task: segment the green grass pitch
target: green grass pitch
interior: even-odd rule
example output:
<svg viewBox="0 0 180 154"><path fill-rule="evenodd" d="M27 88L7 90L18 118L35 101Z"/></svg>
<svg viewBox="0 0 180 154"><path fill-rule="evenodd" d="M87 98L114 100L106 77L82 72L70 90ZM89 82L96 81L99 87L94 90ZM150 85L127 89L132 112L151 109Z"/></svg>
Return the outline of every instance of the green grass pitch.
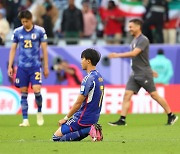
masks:
<svg viewBox="0 0 180 154"><path fill-rule="evenodd" d="M36 115L30 115L29 118L31 127L22 128L17 125L22 121L21 115L12 115L0 116L0 154L53 154L57 153L64 154L103 154L114 154L118 153L127 154L180 154L180 119L176 124L172 126L164 126L167 120L167 116L164 114L131 114L127 116L127 126L115 127L107 125L107 122L117 120L119 117L119 115L114 114L110 115L101 115L99 123L101 124L103 128L104 140L101 142L91 142L90 137L88 137L82 141L78 142L52 142L51 137L54 131L58 128L57 125L58 120L65 116L63 115L44 115L45 121L44 126L39 127L36 123ZM180 113L176 115L180 117Z"/></svg>

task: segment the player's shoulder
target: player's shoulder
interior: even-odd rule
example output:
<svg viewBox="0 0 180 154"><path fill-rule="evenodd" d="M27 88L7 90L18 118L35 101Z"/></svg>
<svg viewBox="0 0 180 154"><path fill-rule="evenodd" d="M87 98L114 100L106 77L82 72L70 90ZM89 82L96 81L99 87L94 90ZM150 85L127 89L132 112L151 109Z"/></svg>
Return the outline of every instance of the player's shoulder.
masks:
<svg viewBox="0 0 180 154"><path fill-rule="evenodd" d="M140 37L140 39L144 41L149 42L149 40L146 36L142 34Z"/></svg>
<svg viewBox="0 0 180 154"><path fill-rule="evenodd" d="M18 33L22 31L23 30L23 26L21 26L16 28L15 28L13 33Z"/></svg>
<svg viewBox="0 0 180 154"><path fill-rule="evenodd" d="M34 25L34 29L43 33L45 33L45 29L43 27L36 25Z"/></svg>
<svg viewBox="0 0 180 154"><path fill-rule="evenodd" d="M90 72L87 76L86 80L93 81L96 79L101 78L102 78L102 77L98 71L96 70L94 70Z"/></svg>

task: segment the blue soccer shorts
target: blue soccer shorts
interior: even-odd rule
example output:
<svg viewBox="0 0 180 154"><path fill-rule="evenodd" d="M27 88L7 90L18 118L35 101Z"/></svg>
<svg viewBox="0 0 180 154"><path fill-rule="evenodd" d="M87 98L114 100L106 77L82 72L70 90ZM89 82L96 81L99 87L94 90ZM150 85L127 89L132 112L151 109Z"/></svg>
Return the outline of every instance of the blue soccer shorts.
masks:
<svg viewBox="0 0 180 154"><path fill-rule="evenodd" d="M61 133L64 135L71 132L77 131L84 128L87 128L87 126L82 126L78 124L78 119L74 118L70 118L72 119L69 119L66 123L61 126ZM88 127L90 127L89 125Z"/></svg>
<svg viewBox="0 0 180 154"><path fill-rule="evenodd" d="M15 81L15 86L19 88L24 87L28 87L31 82L31 85L36 85L40 84L41 86L42 82L41 73L41 69L40 67L36 68L24 68L18 67Z"/></svg>

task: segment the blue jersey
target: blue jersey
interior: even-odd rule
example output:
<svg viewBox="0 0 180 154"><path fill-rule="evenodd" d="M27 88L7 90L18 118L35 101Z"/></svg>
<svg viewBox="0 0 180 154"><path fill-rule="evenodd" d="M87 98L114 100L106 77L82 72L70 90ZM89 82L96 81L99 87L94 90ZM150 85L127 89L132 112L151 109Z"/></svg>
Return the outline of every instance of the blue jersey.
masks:
<svg viewBox="0 0 180 154"><path fill-rule="evenodd" d="M41 26L34 25L31 31L26 31L24 27L22 26L18 28L15 29L14 32L12 39L15 44L16 42L19 46L18 66L18 67L25 68L35 67L39 67L41 66L40 55L40 46L41 42L46 42L47 40L47 36L45 32L44 28L40 27Z"/></svg>
<svg viewBox="0 0 180 154"><path fill-rule="evenodd" d="M87 97L86 98L85 100L78 111L74 114L74 117L79 119L78 122L79 125L84 126L89 126L93 124L97 123L99 118L102 105L103 96L104 92L104 83L103 79L98 71L94 70L93 70L85 77L84 78L81 84L80 94L81 94Z"/></svg>

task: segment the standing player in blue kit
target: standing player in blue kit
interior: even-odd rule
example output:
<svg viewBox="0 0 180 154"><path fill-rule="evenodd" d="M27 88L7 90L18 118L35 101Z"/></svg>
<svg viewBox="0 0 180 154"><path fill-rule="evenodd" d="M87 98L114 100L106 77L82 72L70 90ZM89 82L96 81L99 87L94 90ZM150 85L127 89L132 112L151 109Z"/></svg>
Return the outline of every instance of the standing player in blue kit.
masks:
<svg viewBox="0 0 180 154"><path fill-rule="evenodd" d="M22 26L14 30L14 33L12 38L13 42L11 48L9 56L8 75L13 78L13 68L12 68L16 52L17 46L19 51L18 60L18 67L15 82L15 86L19 88L20 88L21 94L21 104L22 110L23 122L18 125L22 127L30 126L28 118L28 104L27 100L28 94L28 89L30 82L35 95L35 97L36 103L38 108L37 117L37 124L39 125L43 125L44 121L43 116L41 111L42 107L42 96L40 91L41 89L42 78L41 77L41 66L42 66L40 58L40 47L41 45L43 56L43 60L44 74L45 78L48 77L49 72L48 65L47 41L47 36L45 32L44 28L41 27L36 25L33 25L31 12L27 10L26 10L19 12L18 17L22 24Z"/></svg>

